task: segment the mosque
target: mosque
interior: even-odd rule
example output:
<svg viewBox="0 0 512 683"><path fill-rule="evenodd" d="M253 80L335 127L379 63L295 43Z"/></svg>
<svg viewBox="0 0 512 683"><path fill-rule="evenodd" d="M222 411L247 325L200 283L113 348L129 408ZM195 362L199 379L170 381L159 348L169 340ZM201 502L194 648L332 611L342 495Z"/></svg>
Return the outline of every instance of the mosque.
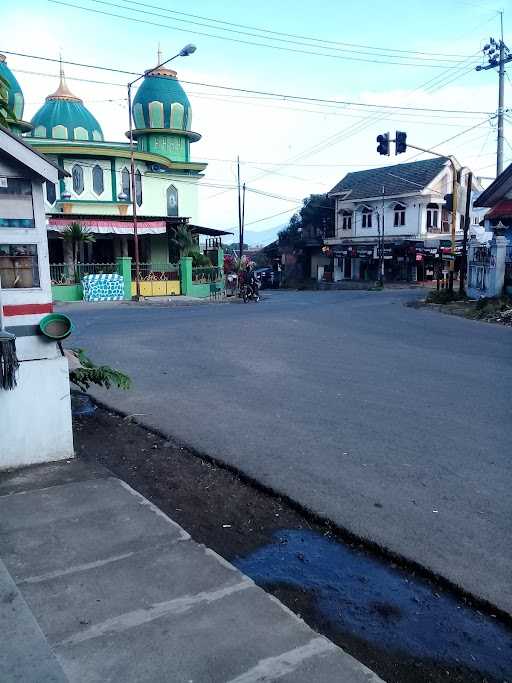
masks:
<svg viewBox="0 0 512 683"><path fill-rule="evenodd" d="M9 106L16 118L9 127L23 137L33 148L69 172L69 177L61 179L57 186L46 182L45 193L50 263L64 263L66 244L58 235L74 220L95 234L95 242L81 245L80 261L90 263L112 263L117 256L133 256L133 229L129 141L117 142L105 141L101 125L79 97L69 90L61 64L59 86L45 101L29 122L23 121L24 97L18 82L8 65L5 56L0 55L0 75L8 82ZM135 196L137 208L140 262L164 263L177 261L178 255L171 239L177 227L184 225L195 235L221 236L225 232L198 226L198 187L207 164L191 160L190 145L202 137L191 130L192 109L188 98L173 69L159 68L146 72L133 100L132 113L134 124L133 138L135 149Z"/></svg>

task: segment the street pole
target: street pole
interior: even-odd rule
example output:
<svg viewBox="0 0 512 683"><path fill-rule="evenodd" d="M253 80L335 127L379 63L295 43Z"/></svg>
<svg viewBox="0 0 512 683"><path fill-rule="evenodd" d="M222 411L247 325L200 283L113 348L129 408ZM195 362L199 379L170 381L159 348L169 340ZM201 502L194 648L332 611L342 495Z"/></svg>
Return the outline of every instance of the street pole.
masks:
<svg viewBox="0 0 512 683"><path fill-rule="evenodd" d="M241 248L243 249L244 240L245 226L245 209L246 189L246 185L244 181L242 188L242 201L241 224L241 243L242 247Z"/></svg>
<svg viewBox="0 0 512 683"><path fill-rule="evenodd" d="M500 12L501 26L501 36L499 52L499 83L498 106L497 129L497 177L503 170L503 155L504 133L504 95L505 73L505 45L503 39L503 11Z"/></svg>
<svg viewBox="0 0 512 683"><path fill-rule="evenodd" d="M239 250L240 268L241 266L241 261L243 253L242 232L243 234L242 221L242 213L241 194L240 171L240 160L238 155L237 157L237 180L238 202L238 213L239 235Z"/></svg>
<svg viewBox="0 0 512 683"><path fill-rule="evenodd" d="M133 138L132 96L131 93L132 86L148 74L162 67L180 56L184 57L193 54L197 49L195 45L191 44L187 44L177 54L153 68L145 72L132 81L127 84L128 102L129 126L130 158L130 181L134 238L135 281L136 285L136 300L140 300L140 266L137 215L136 189L135 160ZM161 58L160 46L158 52L158 62Z"/></svg>
<svg viewBox="0 0 512 683"><path fill-rule="evenodd" d="M453 284L455 263L456 243L457 212L458 194L458 184L457 171L454 158L450 156L449 159L451 163L452 171L452 200L451 223L451 251L452 259L450 260L449 269L450 273L449 278L449 287L450 291L453 291Z"/></svg>
<svg viewBox="0 0 512 683"><path fill-rule="evenodd" d="M384 287L385 272L384 249L385 223L385 207L384 202L385 192L385 188L383 185L382 190L382 223L381 238L380 261L379 265L380 271L380 278L381 286Z"/></svg>
<svg viewBox="0 0 512 683"><path fill-rule="evenodd" d="M132 206L132 214L134 238L135 279L136 289L136 301L140 300L140 270L139 247L138 234L137 213L135 173L135 163L133 137L132 101L131 90L133 83L128 83L128 101L129 123L130 157L130 179Z"/></svg>
<svg viewBox="0 0 512 683"><path fill-rule="evenodd" d="M500 41L490 38L490 43L486 44L483 49L483 53L488 59L488 65L478 65L475 70L482 71L498 68L498 92L497 131L497 143L496 174L499 175L503 170L504 119L505 109L504 97L505 75L505 64L512 62L512 55L508 47L504 42L503 27L503 11L500 11Z"/></svg>
<svg viewBox="0 0 512 683"><path fill-rule="evenodd" d="M467 175L466 199L465 210L464 225L463 240L460 271L459 292L461 296L465 294L465 279L467 267L467 251L468 233L470 225L471 209L471 203L472 183L473 175L470 170Z"/></svg>

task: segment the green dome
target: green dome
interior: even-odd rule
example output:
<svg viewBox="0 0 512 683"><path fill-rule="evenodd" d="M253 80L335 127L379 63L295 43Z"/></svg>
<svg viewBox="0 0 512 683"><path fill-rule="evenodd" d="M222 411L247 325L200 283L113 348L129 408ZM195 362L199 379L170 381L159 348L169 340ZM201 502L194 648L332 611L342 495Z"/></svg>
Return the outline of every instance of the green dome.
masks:
<svg viewBox="0 0 512 683"><path fill-rule="evenodd" d="M6 62L6 57L2 54L0 54L0 74L8 84L8 105L10 109L15 115L17 119L21 120L23 115L24 105L24 97L20 85L12 72Z"/></svg>
<svg viewBox="0 0 512 683"><path fill-rule="evenodd" d="M48 97L43 105L34 116L31 121L33 129L30 133L31 137L61 139L75 141L103 141L103 133L98 122L85 106L82 100L71 93L65 81L63 71L61 70L60 84L56 92Z"/></svg>
<svg viewBox="0 0 512 683"><path fill-rule="evenodd" d="M190 130L192 114L190 103L186 94L176 76L176 72L169 69L161 68L147 73L134 98L132 111L136 129L145 129L152 128L159 129Z"/></svg>

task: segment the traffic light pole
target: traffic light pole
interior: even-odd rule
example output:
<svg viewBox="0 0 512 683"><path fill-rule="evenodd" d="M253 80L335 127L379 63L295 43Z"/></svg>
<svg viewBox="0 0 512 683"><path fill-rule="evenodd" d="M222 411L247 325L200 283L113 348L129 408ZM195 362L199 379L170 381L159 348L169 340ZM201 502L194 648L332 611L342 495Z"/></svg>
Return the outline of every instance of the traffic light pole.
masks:
<svg viewBox="0 0 512 683"><path fill-rule="evenodd" d="M458 188L457 170L454 158L452 156L448 156L452 170L452 196L451 219L451 245L452 259L450 262L450 290L453 290L453 281L455 261L456 243L457 210ZM436 156L444 158L444 155L435 151L417 146L407 142L407 146L416 150L432 154Z"/></svg>

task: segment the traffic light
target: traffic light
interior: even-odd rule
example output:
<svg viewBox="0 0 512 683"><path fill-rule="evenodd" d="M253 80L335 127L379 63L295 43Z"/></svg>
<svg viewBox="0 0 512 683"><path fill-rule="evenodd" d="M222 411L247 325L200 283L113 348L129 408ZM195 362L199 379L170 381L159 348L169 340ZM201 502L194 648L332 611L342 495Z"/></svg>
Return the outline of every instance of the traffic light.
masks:
<svg viewBox="0 0 512 683"><path fill-rule="evenodd" d="M378 144L377 148L377 152L382 155L390 155L390 137L389 133L388 133L378 135L376 139L379 144Z"/></svg>
<svg viewBox="0 0 512 683"><path fill-rule="evenodd" d="M448 193L450 194L445 194L444 197L445 204L443 208L445 208L447 212L451 212L453 208L453 193Z"/></svg>
<svg viewBox="0 0 512 683"><path fill-rule="evenodd" d="M395 155L406 152L407 148L406 140L407 136L406 132L400 131L396 131L395 142Z"/></svg>

